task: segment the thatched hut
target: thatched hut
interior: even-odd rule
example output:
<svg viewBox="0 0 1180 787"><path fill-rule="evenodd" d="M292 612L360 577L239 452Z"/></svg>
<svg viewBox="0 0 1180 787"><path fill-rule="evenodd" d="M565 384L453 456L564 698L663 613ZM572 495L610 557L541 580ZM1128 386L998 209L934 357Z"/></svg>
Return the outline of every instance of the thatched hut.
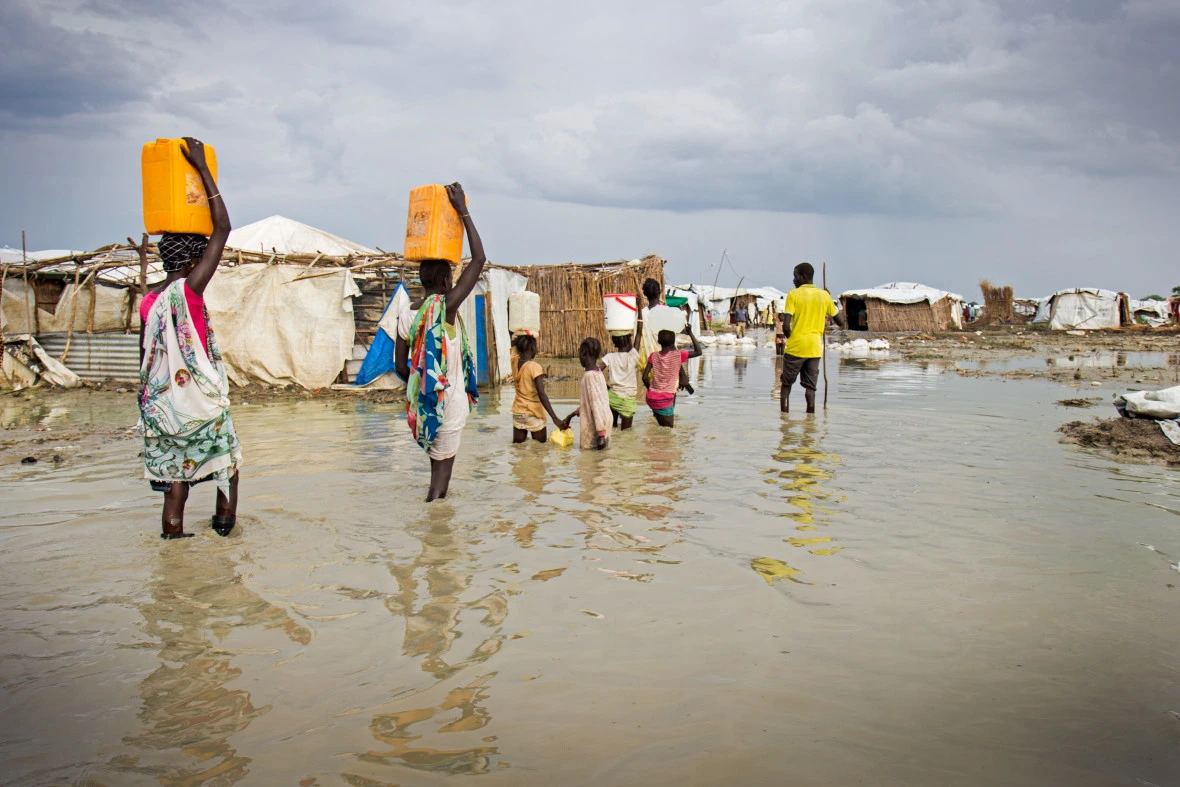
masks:
<svg viewBox="0 0 1180 787"><path fill-rule="evenodd" d="M576 357L581 342L588 337L596 337L609 348L609 335L606 331L602 297L614 293L640 293L644 281L649 278L656 279L663 291L665 259L653 254L641 259L605 263L515 267L509 269L528 278L527 289L540 295L540 345L543 353L558 357Z"/></svg>
<svg viewBox="0 0 1180 787"><path fill-rule="evenodd" d="M915 331L930 332L962 329L962 296L911 282L895 282L868 289L844 291L840 297L850 329L889 332Z"/></svg>

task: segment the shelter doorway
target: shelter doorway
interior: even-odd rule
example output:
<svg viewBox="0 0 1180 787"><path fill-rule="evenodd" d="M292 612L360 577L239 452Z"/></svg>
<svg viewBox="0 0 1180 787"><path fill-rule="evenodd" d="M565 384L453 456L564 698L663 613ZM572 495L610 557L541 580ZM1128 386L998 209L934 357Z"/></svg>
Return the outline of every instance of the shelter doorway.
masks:
<svg viewBox="0 0 1180 787"><path fill-rule="evenodd" d="M863 299L846 297L844 299L844 307L847 318L848 328L854 330L867 330L868 324L867 306Z"/></svg>

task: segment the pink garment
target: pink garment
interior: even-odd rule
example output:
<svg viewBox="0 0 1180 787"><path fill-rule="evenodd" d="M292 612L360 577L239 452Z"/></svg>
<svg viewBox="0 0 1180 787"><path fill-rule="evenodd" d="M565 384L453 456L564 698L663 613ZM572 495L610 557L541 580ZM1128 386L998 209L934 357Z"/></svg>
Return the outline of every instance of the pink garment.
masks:
<svg viewBox="0 0 1180 787"><path fill-rule="evenodd" d="M593 449L595 440L601 430L609 442L611 434L613 417L610 409L608 389L605 378L599 369L585 371L580 388L580 404L579 409L580 431L580 448L584 450Z"/></svg>
<svg viewBox="0 0 1180 787"><path fill-rule="evenodd" d="M185 281L184 290L187 304L192 322L197 331L204 349L208 352L207 327L204 299L194 292ZM160 293L154 292L148 292L142 300L139 309L141 323L146 323L149 314Z"/></svg>
<svg viewBox="0 0 1180 787"><path fill-rule="evenodd" d="M688 361L689 352L682 350L665 353L657 352L650 354L648 360L652 367L652 380L651 391L655 392L675 394L679 386L679 373L682 364Z"/></svg>

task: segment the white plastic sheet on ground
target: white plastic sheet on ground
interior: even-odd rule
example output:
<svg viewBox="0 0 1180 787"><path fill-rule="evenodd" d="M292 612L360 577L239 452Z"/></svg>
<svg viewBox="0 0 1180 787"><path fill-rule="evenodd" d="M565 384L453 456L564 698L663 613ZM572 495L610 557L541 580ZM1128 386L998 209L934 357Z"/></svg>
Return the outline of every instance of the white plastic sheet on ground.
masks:
<svg viewBox="0 0 1180 787"><path fill-rule="evenodd" d="M57 359L51 357L31 335L26 334L6 337L4 345L0 346L0 384L20 388L27 387L41 380L66 388L75 388L81 385L81 379Z"/></svg>
<svg viewBox="0 0 1180 787"><path fill-rule="evenodd" d="M1051 316L1049 322L1050 328L1054 330L1065 330L1082 329L1091 330L1120 327L1121 323L1118 293L1109 290L1093 289L1077 289L1059 292L1052 296Z"/></svg>
<svg viewBox="0 0 1180 787"><path fill-rule="evenodd" d="M305 270L299 266L250 264L220 270L207 288L205 298L230 379L237 385L255 382L271 385L295 384L311 390L330 386L351 357L355 336L352 298L361 294L349 270L326 273L312 269L304 280L294 281Z"/></svg>
<svg viewBox="0 0 1180 787"><path fill-rule="evenodd" d="M1155 391L1139 391L1126 393L1116 397L1114 401L1115 406L1120 412L1132 417L1156 419L1173 419L1180 418L1180 385Z"/></svg>

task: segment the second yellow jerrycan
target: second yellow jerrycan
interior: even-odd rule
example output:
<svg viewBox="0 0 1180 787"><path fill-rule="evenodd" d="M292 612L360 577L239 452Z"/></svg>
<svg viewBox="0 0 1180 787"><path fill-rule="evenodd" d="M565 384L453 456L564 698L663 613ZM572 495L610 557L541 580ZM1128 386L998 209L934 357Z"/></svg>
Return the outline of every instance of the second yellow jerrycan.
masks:
<svg viewBox="0 0 1180 787"><path fill-rule="evenodd" d="M462 257L464 228L461 219L450 203L444 185L433 184L412 189L410 193L404 253L405 260L416 261L431 259L444 259L458 265Z"/></svg>
<svg viewBox="0 0 1180 787"><path fill-rule="evenodd" d="M212 235L213 227L206 194L198 174L181 153L182 139L161 138L144 145L141 158L144 220L146 233L154 235L167 232ZM205 144L206 162L215 181L217 177L217 161L213 146Z"/></svg>

